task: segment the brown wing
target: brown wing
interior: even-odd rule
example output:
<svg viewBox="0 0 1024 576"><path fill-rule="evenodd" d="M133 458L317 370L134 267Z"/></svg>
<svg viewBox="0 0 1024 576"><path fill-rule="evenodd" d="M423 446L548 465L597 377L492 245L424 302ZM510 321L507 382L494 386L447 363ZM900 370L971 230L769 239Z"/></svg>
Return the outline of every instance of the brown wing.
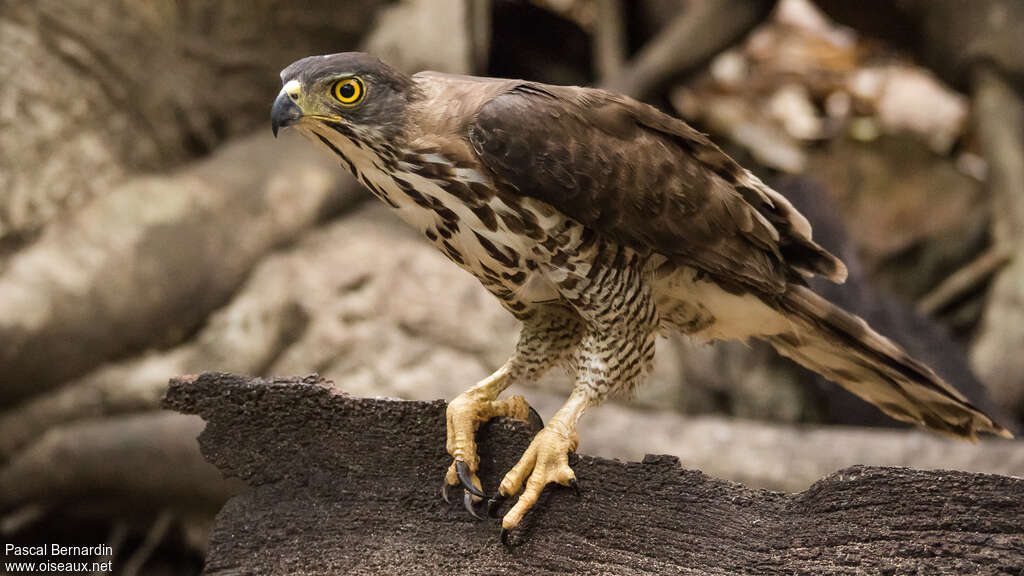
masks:
<svg viewBox="0 0 1024 576"><path fill-rule="evenodd" d="M718 282L756 288L767 293L780 293L797 273L822 275L839 282L845 279L846 269L840 261L810 240L810 225L786 200L738 165L701 134L683 122L636 101L595 89L550 86L521 82L482 105L469 129L469 140L481 162L491 171L498 186L507 192L540 199L578 221L625 244L654 251L712 274Z"/></svg>

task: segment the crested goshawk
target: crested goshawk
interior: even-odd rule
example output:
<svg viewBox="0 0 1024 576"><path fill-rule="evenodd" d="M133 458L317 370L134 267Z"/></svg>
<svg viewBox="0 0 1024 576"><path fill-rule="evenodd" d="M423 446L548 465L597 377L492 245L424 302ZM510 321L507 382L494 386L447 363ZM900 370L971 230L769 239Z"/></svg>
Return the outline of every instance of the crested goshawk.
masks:
<svg viewBox="0 0 1024 576"><path fill-rule="evenodd" d="M512 383L534 380L554 365L566 365L575 373L575 386L567 402L535 436L521 459L502 480L496 500L523 492L502 520L502 537L522 519L548 482L577 487L567 454L578 447L577 422L584 411L614 393L629 393L642 383L651 366L658 333L679 332L701 340L761 338L782 354L836 382L897 419L972 440L981 431L1009 437L1009 433L903 349L808 289L804 278L816 275L841 283L847 274L843 263L812 240L809 222L787 201L684 122L627 97L597 89L425 72L407 76L364 53L346 53L300 59L280 73L284 84L272 107L273 130L290 125L337 158L360 182L458 265L476 277L523 326L514 354L498 371L454 399L447 409L447 450L453 459L443 486L463 485L467 509L484 496L476 473L479 463L474 436L480 423L497 416L528 419L531 410L522 397L497 398Z"/></svg>

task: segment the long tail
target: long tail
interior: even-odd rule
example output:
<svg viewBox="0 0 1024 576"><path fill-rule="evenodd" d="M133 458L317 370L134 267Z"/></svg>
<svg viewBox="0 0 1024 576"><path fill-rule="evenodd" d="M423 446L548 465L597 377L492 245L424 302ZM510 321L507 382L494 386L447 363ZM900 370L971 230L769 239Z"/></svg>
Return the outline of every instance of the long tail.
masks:
<svg viewBox="0 0 1024 576"><path fill-rule="evenodd" d="M783 355L839 384L848 390L876 406L895 419L921 425L955 437L976 441L979 431L1010 438L1009 432L972 404L959 392L893 342L872 330L862 319L834 305L807 288L792 284L777 305L793 325L793 330L768 337L769 342Z"/></svg>

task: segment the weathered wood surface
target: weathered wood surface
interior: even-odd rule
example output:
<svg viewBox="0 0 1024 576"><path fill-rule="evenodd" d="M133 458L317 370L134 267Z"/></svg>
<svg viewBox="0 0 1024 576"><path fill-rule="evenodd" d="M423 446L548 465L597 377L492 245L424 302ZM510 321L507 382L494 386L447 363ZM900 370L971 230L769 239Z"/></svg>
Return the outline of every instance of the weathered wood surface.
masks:
<svg viewBox="0 0 1024 576"><path fill-rule="evenodd" d="M568 489L550 487L507 549L498 542L498 521L474 522L455 501L446 505L440 498L440 480L446 466L443 402L413 402L349 397L317 378L261 380L219 373L173 380L164 404L170 408L202 416L209 423L199 439L204 455L226 473L243 479L253 489L231 500L216 517L206 575L443 574L1021 574L1024 567L1024 479L962 472L855 467L827 476L802 493L790 494L750 489L683 468L671 457L648 457L642 462L621 462L583 456L571 460L584 492L579 502ZM527 445L531 432L518 423L501 420L480 427L483 486L489 493Z"/></svg>

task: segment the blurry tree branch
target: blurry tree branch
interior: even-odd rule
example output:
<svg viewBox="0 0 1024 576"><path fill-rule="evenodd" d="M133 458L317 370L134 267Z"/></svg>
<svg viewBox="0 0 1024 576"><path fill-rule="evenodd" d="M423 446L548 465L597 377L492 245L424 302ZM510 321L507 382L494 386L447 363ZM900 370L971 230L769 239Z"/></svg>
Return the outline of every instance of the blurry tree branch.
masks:
<svg viewBox="0 0 1024 576"><path fill-rule="evenodd" d="M268 102L279 88L278 72L296 58L355 46L371 27L381 0L350 0L340 10L335 1L323 0L296 3L285 0L256 0L241 3L212 0L184 0L168 4L144 2L106 2L91 0L5 0L0 7L0 76L5 77L0 136L0 266L6 249L22 247L65 214L77 212L83 203L106 194L117 183L134 174L171 168L214 149L228 139L265 124ZM74 98L68 98L68 86L74 86Z"/></svg>
<svg viewBox="0 0 1024 576"><path fill-rule="evenodd" d="M917 307L918 312L925 316L931 316L957 301L980 286L987 281L1012 259L1013 253L1007 244L999 242L995 244L971 262L947 278L919 300Z"/></svg>
<svg viewBox="0 0 1024 576"><path fill-rule="evenodd" d="M987 63L980 63L975 68L973 96L975 129L982 145L984 155L989 162L988 181L993 197L993 242L998 245L1016 244L1024 240L1024 97L1018 94L1006 80L999 69Z"/></svg>
<svg viewBox="0 0 1024 576"><path fill-rule="evenodd" d="M764 19L775 5L775 0L693 0L686 3L685 8L636 54L617 71L602 80L602 87L641 99L668 80L704 64L715 55L736 42Z"/></svg>
<svg viewBox="0 0 1024 576"><path fill-rule="evenodd" d="M137 576L145 564L164 538L169 530L174 519L173 513L169 510L162 510L150 527L142 544L125 563L122 569L122 576Z"/></svg>
<svg viewBox="0 0 1024 576"><path fill-rule="evenodd" d="M1024 411L1024 353L1024 280L1024 141L1024 97L1007 82L999 69L986 62L975 67L973 99L975 128L989 166L988 177L993 209L993 242L1011 252L1013 259L997 276L993 284L972 355L975 368L988 386L993 397L1004 405L1019 412Z"/></svg>
<svg viewBox="0 0 1024 576"><path fill-rule="evenodd" d="M31 246L13 255L0 277L0 405L43 392L106 361L148 347L172 344L194 331L212 310L222 305L241 284L258 259L296 237L323 218L335 214L364 197L354 180L324 155L312 154L305 147L276 143L268 132L229 144L215 154L172 175L131 179L75 212L58 227L52 227Z"/></svg>
<svg viewBox="0 0 1024 576"><path fill-rule="evenodd" d="M105 367L98 372L49 393L35 396L0 413L0 464L10 458L19 450L51 429L79 420L100 418L119 414L156 409L167 387L160 376L147 378L147 372L154 375L164 368L181 368L177 360L183 356L179 351L173 351L164 356L150 357L141 360L141 369L132 370L140 361L120 366Z"/></svg>
<svg viewBox="0 0 1024 576"><path fill-rule="evenodd" d="M911 51L918 60L935 71L949 83L967 92L973 82L973 67L980 62L991 62L1019 89L1024 87L1024 51L1019 50L1020 38L1024 36L1024 4L1018 0L902 0L862 0L854 3L844 0L815 0L816 4L828 15L843 24L853 27L863 34L883 39L895 46Z"/></svg>
<svg viewBox="0 0 1024 576"><path fill-rule="evenodd" d="M491 29L491 0L406 0L390 3L378 12L375 25L362 42L359 49L373 54L391 66L410 74L423 70L463 74L484 73L489 56Z"/></svg>
<svg viewBox="0 0 1024 576"><path fill-rule="evenodd" d="M468 20L467 27L470 38L471 48L472 73L480 75L485 73L489 59L491 44L491 15L492 9L491 0L467 0Z"/></svg>
<svg viewBox="0 0 1024 576"><path fill-rule="evenodd" d="M597 11L594 34L594 45L595 59L598 76L602 81L608 81L621 70L627 56L627 46L625 22L625 13L622 0L597 0L596 5Z"/></svg>
<svg viewBox="0 0 1024 576"><path fill-rule="evenodd" d="M112 500L145 508L159 509L170 506L190 510L214 508L238 490L237 483L223 479L218 471L202 460L195 446L195 436L204 428L198 419L160 412L150 412L79 423L52 429L0 468L0 512L32 504L59 504L67 500L94 501Z"/></svg>

